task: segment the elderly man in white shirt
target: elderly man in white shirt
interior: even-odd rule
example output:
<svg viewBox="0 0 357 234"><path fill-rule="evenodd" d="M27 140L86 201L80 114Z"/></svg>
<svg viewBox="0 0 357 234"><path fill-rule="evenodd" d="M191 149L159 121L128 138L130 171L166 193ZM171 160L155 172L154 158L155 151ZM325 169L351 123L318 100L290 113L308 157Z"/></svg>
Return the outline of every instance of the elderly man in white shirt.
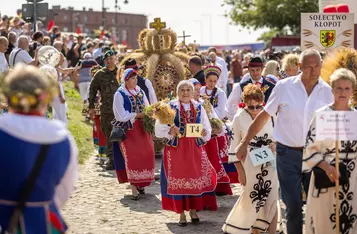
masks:
<svg viewBox="0 0 357 234"><path fill-rule="evenodd" d="M277 154L276 159L277 169L281 190L282 199L286 206L287 230L288 234L302 234L303 219L302 210L303 203L302 198L302 189L301 185L303 182L306 195L307 193L310 176L302 174L302 166L303 150L306 140L309 124L315 111L320 108L332 102L333 98L330 86L320 78L321 68L321 57L318 51L309 49L303 52L300 57L299 66L303 72L300 75L285 79L278 82L272 93L266 106L256 118L250 127L247 134L238 147L236 155L239 160L247 160L247 148L250 141L262 128L269 119L277 114L277 122L274 129L273 136L277 143Z"/></svg>
<svg viewBox="0 0 357 234"><path fill-rule="evenodd" d="M8 64L4 53L6 52L8 47L9 43L6 37L1 36L0 39L0 73L2 73L8 71Z"/></svg>
<svg viewBox="0 0 357 234"><path fill-rule="evenodd" d="M17 45L18 43L18 48L14 49L11 53L9 57L9 65L12 67L19 63L24 63L28 65L37 65L38 61L37 59L38 47L34 52L34 58L32 58L28 52L29 50L29 40L26 35L22 35L18 38Z"/></svg>

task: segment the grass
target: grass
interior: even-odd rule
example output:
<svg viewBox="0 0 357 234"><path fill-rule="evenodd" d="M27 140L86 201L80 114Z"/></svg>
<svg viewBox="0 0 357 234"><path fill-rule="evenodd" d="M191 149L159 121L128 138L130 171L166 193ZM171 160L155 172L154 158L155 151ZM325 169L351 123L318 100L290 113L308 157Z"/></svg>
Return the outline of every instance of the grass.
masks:
<svg viewBox="0 0 357 234"><path fill-rule="evenodd" d="M83 164L89 157L93 155L95 148L93 144L92 133L92 124L85 122L84 117L82 115L82 111L83 103L81 99L80 94L74 88L73 82L68 81L63 83L65 92L66 100L68 107L68 111L67 115L68 119L68 127L74 138L76 142L79 152L78 159L80 164Z"/></svg>

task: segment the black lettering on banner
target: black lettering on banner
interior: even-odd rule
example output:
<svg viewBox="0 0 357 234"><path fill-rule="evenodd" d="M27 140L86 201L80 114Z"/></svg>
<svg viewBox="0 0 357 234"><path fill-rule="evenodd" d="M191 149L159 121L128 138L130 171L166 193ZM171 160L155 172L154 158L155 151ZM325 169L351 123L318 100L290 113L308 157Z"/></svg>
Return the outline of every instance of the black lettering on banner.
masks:
<svg viewBox="0 0 357 234"><path fill-rule="evenodd" d="M191 133L195 133L193 132L199 133L200 131L200 127L198 126L190 126L191 128Z"/></svg>
<svg viewBox="0 0 357 234"><path fill-rule="evenodd" d="M255 153L256 160L259 161L261 159L262 161L263 157L261 154L263 152L259 152L258 154Z"/></svg>
<svg viewBox="0 0 357 234"><path fill-rule="evenodd" d="M265 150L261 152L264 154L264 158L268 158L268 155L266 151Z"/></svg>
<svg viewBox="0 0 357 234"><path fill-rule="evenodd" d="M191 133L195 132L194 131L194 126L191 126Z"/></svg>

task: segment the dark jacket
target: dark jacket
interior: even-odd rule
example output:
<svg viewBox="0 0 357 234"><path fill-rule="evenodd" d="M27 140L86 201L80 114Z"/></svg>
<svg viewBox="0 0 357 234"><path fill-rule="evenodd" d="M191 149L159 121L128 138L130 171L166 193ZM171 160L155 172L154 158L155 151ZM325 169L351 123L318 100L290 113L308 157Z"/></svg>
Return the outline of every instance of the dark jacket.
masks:
<svg viewBox="0 0 357 234"><path fill-rule="evenodd" d="M113 115L113 103L114 95L118 88L119 84L116 78L117 68L113 71L109 71L105 66L97 72L92 80L90 85L89 96L89 109L94 109L97 93L99 91L101 95L101 101L100 114L109 114Z"/></svg>
<svg viewBox="0 0 357 234"><path fill-rule="evenodd" d="M150 100L149 91L145 83L146 78L139 76L138 75L137 84L144 92L146 96L150 103L151 103L152 100Z"/></svg>
<svg viewBox="0 0 357 234"><path fill-rule="evenodd" d="M263 90L265 98L264 102L267 103L268 100L271 94L273 89L275 86L274 84L268 81L264 78L262 83L261 88ZM244 90L244 87L247 85L252 83L251 79L248 80L248 81L241 83L239 83L239 84L243 93Z"/></svg>
<svg viewBox="0 0 357 234"><path fill-rule="evenodd" d="M204 71L202 70L198 71L200 72L196 72L198 73L194 75L193 78L197 79L201 84L203 86L205 86L205 80Z"/></svg>

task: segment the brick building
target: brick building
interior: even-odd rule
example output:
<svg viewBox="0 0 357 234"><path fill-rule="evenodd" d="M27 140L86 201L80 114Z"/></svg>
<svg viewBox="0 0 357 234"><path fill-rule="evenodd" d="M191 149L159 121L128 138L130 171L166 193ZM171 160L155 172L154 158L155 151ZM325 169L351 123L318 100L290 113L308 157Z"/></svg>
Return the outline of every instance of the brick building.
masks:
<svg viewBox="0 0 357 234"><path fill-rule="evenodd" d="M102 24L103 15L101 11L94 11L91 8L87 9L84 6L82 10L76 10L72 7L65 8L61 8L61 6L54 6L49 11L49 20L54 20L55 24L64 32L75 32L78 26L81 28L81 32L89 35L93 35L95 30L99 30ZM126 44L130 48L136 49L138 46L137 38L141 30L147 27L147 19L146 15L109 12L105 11L104 14L104 27L106 31L110 31L117 43Z"/></svg>

